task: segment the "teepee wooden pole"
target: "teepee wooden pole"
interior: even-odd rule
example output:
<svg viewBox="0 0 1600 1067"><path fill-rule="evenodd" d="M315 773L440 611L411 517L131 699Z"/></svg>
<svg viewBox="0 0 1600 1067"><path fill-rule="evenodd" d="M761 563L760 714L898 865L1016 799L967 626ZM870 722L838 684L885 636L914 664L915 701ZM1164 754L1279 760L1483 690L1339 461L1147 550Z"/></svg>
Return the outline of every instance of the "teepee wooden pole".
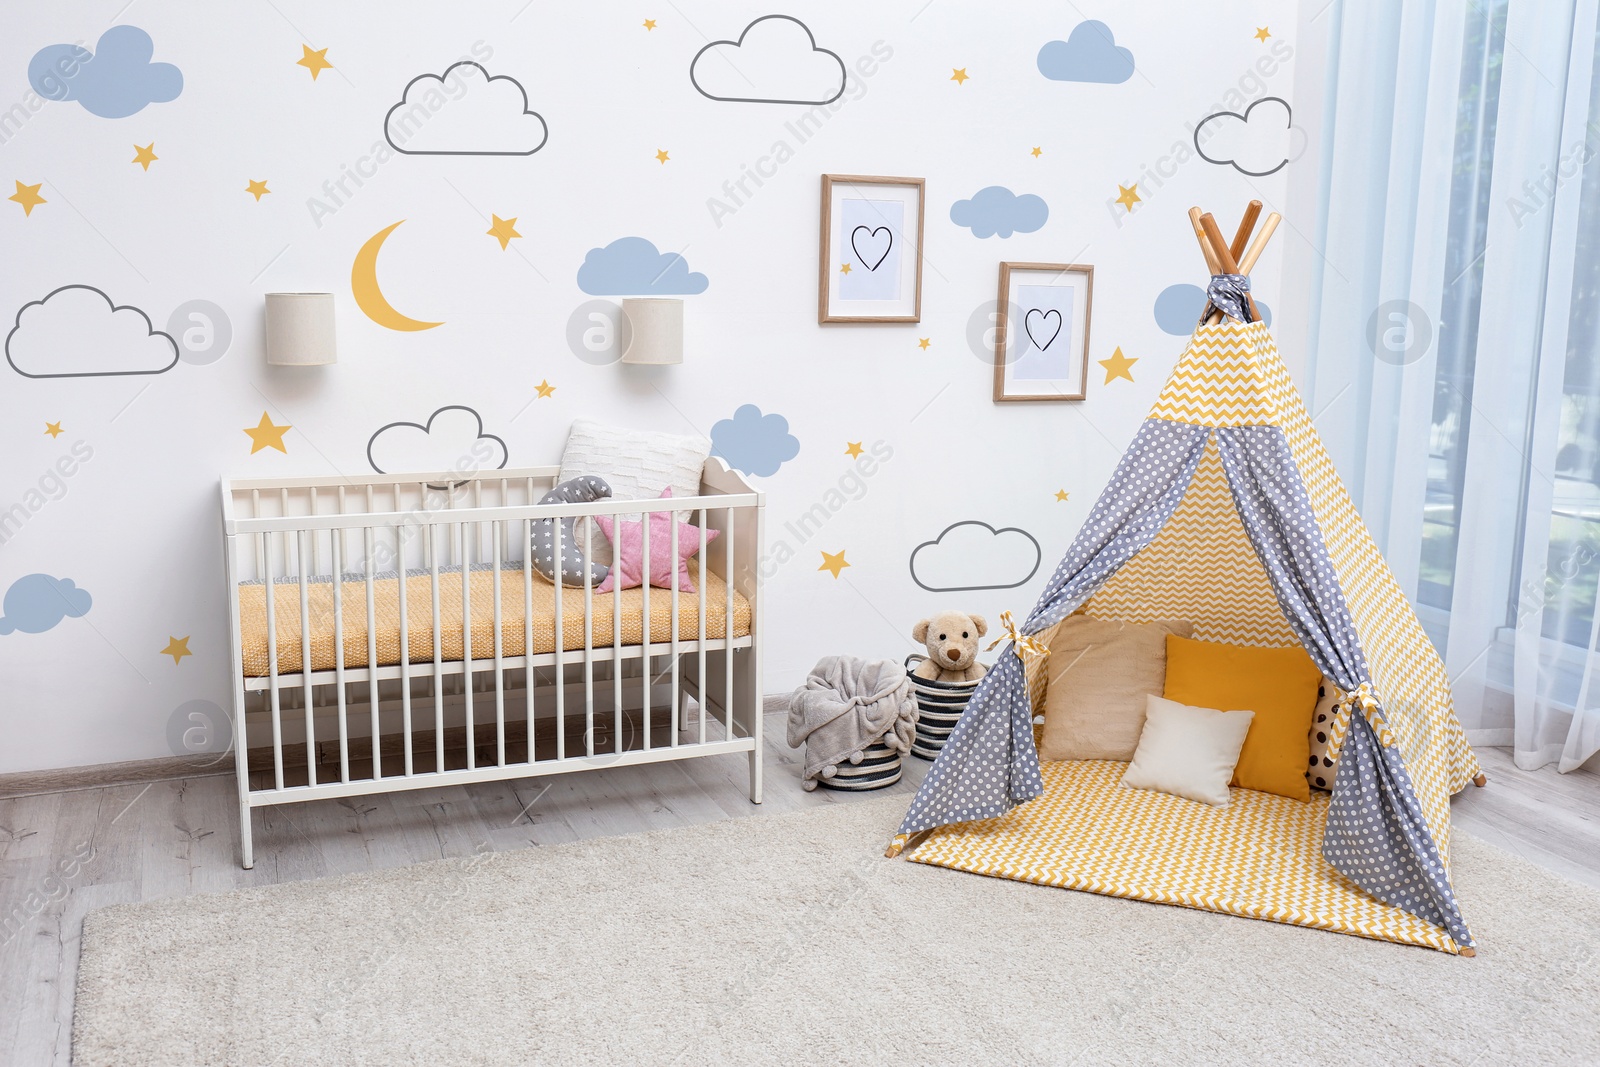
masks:
<svg viewBox="0 0 1600 1067"><path fill-rule="evenodd" d="M1281 215L1274 212L1268 215L1243 259L1239 264L1240 272L1248 275L1258 261L1268 242L1281 220Z"/></svg>
<svg viewBox="0 0 1600 1067"><path fill-rule="evenodd" d="M1223 273L1233 274L1238 272L1237 262L1232 255L1227 242L1213 216L1208 212L1199 216L1202 230Z"/></svg>
<svg viewBox="0 0 1600 1067"><path fill-rule="evenodd" d="M1247 206L1230 247L1230 252L1236 261L1240 261L1246 250L1250 236L1259 217L1263 205L1260 200L1251 200Z"/></svg>
<svg viewBox="0 0 1600 1067"><path fill-rule="evenodd" d="M1199 243L1208 272L1213 275L1218 273L1219 266L1201 223L1201 209L1197 207L1190 207L1189 215L1195 235Z"/></svg>

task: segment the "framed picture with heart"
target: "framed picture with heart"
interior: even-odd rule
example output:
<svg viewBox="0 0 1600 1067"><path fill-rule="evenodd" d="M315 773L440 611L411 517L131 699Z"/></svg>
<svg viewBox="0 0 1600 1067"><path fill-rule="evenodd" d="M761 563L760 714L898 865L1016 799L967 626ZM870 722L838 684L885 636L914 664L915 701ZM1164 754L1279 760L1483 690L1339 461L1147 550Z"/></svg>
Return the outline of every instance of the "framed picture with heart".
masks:
<svg viewBox="0 0 1600 1067"><path fill-rule="evenodd" d="M818 322L823 323L914 323L920 321L924 184L921 178L822 175Z"/></svg>
<svg viewBox="0 0 1600 1067"><path fill-rule="evenodd" d="M1086 391L1093 267L1086 264L1001 263L995 335L994 401L1085 400Z"/></svg>

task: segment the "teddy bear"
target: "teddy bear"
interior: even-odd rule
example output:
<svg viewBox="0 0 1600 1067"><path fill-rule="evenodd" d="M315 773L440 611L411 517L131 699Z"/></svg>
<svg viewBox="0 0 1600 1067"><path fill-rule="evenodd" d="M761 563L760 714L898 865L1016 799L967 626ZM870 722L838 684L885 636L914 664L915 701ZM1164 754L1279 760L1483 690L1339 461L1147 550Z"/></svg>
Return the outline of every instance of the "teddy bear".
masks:
<svg viewBox="0 0 1600 1067"><path fill-rule="evenodd" d="M976 681L986 673L986 666L977 662L978 640L988 631L984 617L956 611L944 611L916 623L912 632L913 639L926 645L927 658L917 665L912 673L919 678L945 683L964 683Z"/></svg>

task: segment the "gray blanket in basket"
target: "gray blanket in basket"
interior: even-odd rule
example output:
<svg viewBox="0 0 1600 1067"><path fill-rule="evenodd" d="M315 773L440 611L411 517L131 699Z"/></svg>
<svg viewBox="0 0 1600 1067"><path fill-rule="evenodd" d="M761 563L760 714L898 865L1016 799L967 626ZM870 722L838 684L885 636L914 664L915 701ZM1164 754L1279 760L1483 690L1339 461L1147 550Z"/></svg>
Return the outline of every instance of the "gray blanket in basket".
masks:
<svg viewBox="0 0 1600 1067"><path fill-rule="evenodd" d="M844 762L873 744L881 743L899 754L908 753L916 732L917 702L903 666L887 660L869 662L849 655L824 657L790 699L787 740L792 747L805 746L804 780L818 778L825 768Z"/></svg>

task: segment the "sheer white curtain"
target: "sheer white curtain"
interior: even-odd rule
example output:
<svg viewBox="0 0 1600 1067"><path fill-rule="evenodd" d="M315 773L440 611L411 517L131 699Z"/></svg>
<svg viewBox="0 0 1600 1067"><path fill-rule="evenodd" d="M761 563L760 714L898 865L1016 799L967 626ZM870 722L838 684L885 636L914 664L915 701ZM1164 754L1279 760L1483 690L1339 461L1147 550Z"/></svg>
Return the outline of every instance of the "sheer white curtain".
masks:
<svg viewBox="0 0 1600 1067"><path fill-rule="evenodd" d="M1309 247L1308 399L1320 431L1376 538L1446 660L1463 724L1476 744L1513 744L1519 766L1575 769L1600 750L1600 403L1600 161L1600 106L1595 0L1336 0L1303 9L1303 22L1328 40L1314 155L1319 217L1302 235Z"/></svg>

